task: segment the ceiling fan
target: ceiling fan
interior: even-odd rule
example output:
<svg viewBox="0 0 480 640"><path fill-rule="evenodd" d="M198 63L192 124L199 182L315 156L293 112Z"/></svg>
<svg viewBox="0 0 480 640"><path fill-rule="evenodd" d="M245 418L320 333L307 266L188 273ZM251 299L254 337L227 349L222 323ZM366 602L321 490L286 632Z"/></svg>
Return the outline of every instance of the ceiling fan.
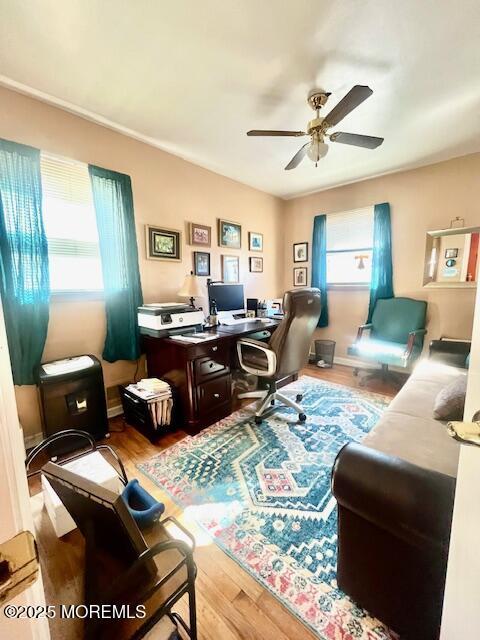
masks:
<svg viewBox="0 0 480 640"><path fill-rule="evenodd" d="M327 138L331 141L371 149L375 149L383 143L384 138L341 132L327 133L328 129L335 126L374 92L367 86L355 85L344 97L324 118L319 116L319 111L326 103L331 94L323 91L314 90L309 94L307 102L316 113L316 117L308 123L307 131L251 130L247 132L247 136L284 136L293 137L310 136L310 141L303 145L286 166L286 170L295 169L306 155L317 165L318 161L326 155L329 147L323 139Z"/></svg>

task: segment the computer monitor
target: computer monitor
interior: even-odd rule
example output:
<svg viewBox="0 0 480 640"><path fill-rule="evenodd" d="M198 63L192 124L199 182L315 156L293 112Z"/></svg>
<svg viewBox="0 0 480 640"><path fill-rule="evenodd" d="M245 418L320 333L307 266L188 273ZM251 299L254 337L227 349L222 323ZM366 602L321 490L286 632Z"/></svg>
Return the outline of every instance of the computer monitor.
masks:
<svg viewBox="0 0 480 640"><path fill-rule="evenodd" d="M209 303L215 300L219 317L239 315L245 313L245 301L243 284L210 283L208 287Z"/></svg>

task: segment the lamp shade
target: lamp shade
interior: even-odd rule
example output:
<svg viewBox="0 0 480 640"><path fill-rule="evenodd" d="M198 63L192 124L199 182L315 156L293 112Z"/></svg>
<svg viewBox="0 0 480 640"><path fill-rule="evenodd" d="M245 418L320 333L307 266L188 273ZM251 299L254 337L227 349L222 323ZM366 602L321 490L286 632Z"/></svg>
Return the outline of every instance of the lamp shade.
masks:
<svg viewBox="0 0 480 640"><path fill-rule="evenodd" d="M198 278L192 272L186 276L183 284L181 288L178 292L179 297L189 298L201 296L201 291Z"/></svg>

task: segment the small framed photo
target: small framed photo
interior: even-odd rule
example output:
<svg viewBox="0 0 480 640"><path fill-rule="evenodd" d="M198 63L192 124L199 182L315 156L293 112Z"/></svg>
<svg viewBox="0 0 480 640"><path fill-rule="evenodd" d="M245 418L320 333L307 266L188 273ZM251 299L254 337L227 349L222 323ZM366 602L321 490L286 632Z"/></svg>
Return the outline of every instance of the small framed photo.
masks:
<svg viewBox="0 0 480 640"><path fill-rule="evenodd" d="M445 251L445 259L448 259L457 258L458 256L459 249L457 248L447 248Z"/></svg>
<svg viewBox="0 0 480 640"><path fill-rule="evenodd" d="M250 272L255 273L262 273L263 271L263 258L261 257L250 257L249 260Z"/></svg>
<svg viewBox="0 0 480 640"><path fill-rule="evenodd" d="M200 276L210 276L210 253L198 251L193 251L194 259L194 271L195 275Z"/></svg>
<svg viewBox="0 0 480 640"><path fill-rule="evenodd" d="M228 283L239 283L239 257L230 255L222 255L221 258L222 278L223 282Z"/></svg>
<svg viewBox="0 0 480 640"><path fill-rule="evenodd" d="M307 267L297 267L293 269L293 282L294 286L307 286Z"/></svg>
<svg viewBox="0 0 480 640"><path fill-rule="evenodd" d="M181 253L182 235L180 230L162 228L146 225L146 250L147 258L151 259L173 261L181 261Z"/></svg>
<svg viewBox="0 0 480 640"><path fill-rule="evenodd" d="M303 242L299 243L295 243L293 246L293 259L294 263L303 262L308 261L308 242Z"/></svg>
<svg viewBox="0 0 480 640"><path fill-rule="evenodd" d="M263 234L255 232L249 232L248 236L249 238L249 251L256 251L263 252Z"/></svg>
<svg viewBox="0 0 480 640"><path fill-rule="evenodd" d="M209 247L211 246L211 227L206 225L199 224L191 222L189 225L189 241L190 245L194 245L198 246Z"/></svg>
<svg viewBox="0 0 480 640"><path fill-rule="evenodd" d="M241 249L241 224L220 219L218 221L218 243L220 247L232 249Z"/></svg>

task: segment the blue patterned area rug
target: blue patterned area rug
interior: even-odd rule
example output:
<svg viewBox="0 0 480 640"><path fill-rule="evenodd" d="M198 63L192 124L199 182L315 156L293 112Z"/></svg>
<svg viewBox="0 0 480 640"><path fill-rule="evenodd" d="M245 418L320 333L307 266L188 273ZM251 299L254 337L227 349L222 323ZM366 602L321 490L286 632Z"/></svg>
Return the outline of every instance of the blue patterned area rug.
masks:
<svg viewBox="0 0 480 640"><path fill-rule="evenodd" d="M383 640L396 637L384 625L359 608L336 586L336 503L330 491L330 475L335 456L344 444L362 439L375 425L390 401L384 396L320 381L306 375L285 389L304 394L303 404L308 418L305 424L298 423L296 413L291 409L281 406L259 426L254 423L252 408L248 406L193 437L187 438L138 467L180 505L188 510L220 547L281 601L293 613L323 640Z"/></svg>

